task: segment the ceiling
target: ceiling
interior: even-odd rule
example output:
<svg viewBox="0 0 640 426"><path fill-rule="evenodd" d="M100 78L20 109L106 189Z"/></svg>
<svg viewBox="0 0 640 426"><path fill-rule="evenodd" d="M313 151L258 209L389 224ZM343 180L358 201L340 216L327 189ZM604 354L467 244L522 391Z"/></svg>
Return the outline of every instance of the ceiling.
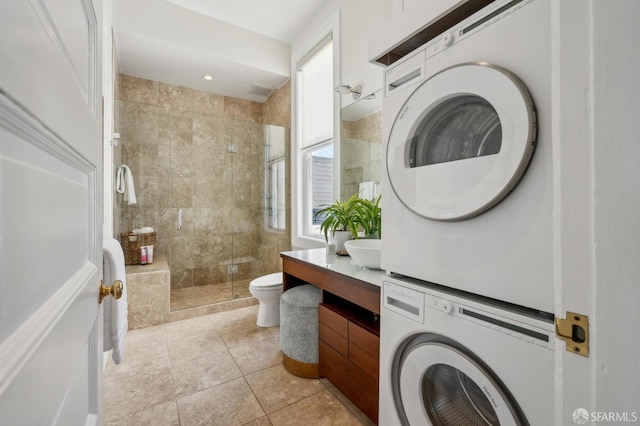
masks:
<svg viewBox="0 0 640 426"><path fill-rule="evenodd" d="M291 44L304 28L307 23L311 21L317 12L326 4L326 0L237 0L233 1L225 0L166 0L171 3L200 13L257 33L286 43Z"/></svg>
<svg viewBox="0 0 640 426"><path fill-rule="evenodd" d="M272 92L289 80L290 72L291 43L326 4L326 0L113 0L113 31L119 71L128 75L259 102L264 102ZM203 75L211 75L214 80L208 81L203 79Z"/></svg>

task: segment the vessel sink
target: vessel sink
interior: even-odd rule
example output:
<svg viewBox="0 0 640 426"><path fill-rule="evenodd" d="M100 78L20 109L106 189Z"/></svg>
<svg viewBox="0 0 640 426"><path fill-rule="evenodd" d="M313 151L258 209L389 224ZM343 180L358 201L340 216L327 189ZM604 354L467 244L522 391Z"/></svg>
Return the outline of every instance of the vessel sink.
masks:
<svg viewBox="0 0 640 426"><path fill-rule="evenodd" d="M358 239L356 240L349 240L345 242L345 248L356 264L358 264L373 269L380 269L381 239Z"/></svg>

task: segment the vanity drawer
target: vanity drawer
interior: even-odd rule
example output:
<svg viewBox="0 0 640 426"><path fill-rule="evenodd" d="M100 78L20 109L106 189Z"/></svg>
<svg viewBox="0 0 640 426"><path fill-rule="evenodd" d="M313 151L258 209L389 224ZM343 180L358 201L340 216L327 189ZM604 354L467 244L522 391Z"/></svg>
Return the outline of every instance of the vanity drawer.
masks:
<svg viewBox="0 0 640 426"><path fill-rule="evenodd" d="M319 353L320 373L326 378L337 388L346 395L348 392L348 371L349 365L348 360L324 342L319 340Z"/></svg>
<svg viewBox="0 0 640 426"><path fill-rule="evenodd" d="M378 359L379 353L380 340L379 336L363 328L352 322L349 322L349 341L357 345L364 350Z"/></svg>
<svg viewBox="0 0 640 426"><path fill-rule="evenodd" d="M346 336L340 334L333 329L321 322L319 325L319 335L320 339L333 348L344 357L348 357L348 341Z"/></svg>
<svg viewBox="0 0 640 426"><path fill-rule="evenodd" d="M346 337L348 336L348 320L341 315L328 308L324 304L320 304L318 308L319 322L327 326L332 329L336 332Z"/></svg>
<svg viewBox="0 0 640 426"><path fill-rule="evenodd" d="M349 323L349 353L348 357L350 361L376 380L378 379L379 361L379 336L372 333L353 323Z"/></svg>

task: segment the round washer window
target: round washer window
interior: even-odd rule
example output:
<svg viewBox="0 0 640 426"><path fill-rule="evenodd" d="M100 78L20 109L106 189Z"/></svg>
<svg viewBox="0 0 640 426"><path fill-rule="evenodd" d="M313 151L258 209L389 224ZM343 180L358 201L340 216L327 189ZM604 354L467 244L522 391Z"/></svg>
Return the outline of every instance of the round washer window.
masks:
<svg viewBox="0 0 640 426"><path fill-rule="evenodd" d="M422 392L423 402L430 419L435 426L455 425L484 426L498 426L500 423L492 404L476 383L461 371L447 364L437 364L428 368L422 378Z"/></svg>
<svg viewBox="0 0 640 426"><path fill-rule="evenodd" d="M478 425L485 426L523 424L528 424L517 403L504 384L487 365L462 345L444 336L430 333L421 333L407 338L399 347L393 358L391 369L393 398L398 415L403 424L420 425L429 424L436 425Z"/></svg>

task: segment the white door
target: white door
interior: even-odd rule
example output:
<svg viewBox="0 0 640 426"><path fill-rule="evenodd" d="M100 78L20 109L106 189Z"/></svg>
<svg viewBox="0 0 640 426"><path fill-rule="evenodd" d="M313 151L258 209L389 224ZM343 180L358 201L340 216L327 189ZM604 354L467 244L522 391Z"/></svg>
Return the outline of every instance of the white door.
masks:
<svg viewBox="0 0 640 426"><path fill-rule="evenodd" d="M0 387L0 423L4 425L89 425L102 423L102 324L98 300L98 288L102 272L102 179L101 0L3 0L0 4Z"/></svg>

